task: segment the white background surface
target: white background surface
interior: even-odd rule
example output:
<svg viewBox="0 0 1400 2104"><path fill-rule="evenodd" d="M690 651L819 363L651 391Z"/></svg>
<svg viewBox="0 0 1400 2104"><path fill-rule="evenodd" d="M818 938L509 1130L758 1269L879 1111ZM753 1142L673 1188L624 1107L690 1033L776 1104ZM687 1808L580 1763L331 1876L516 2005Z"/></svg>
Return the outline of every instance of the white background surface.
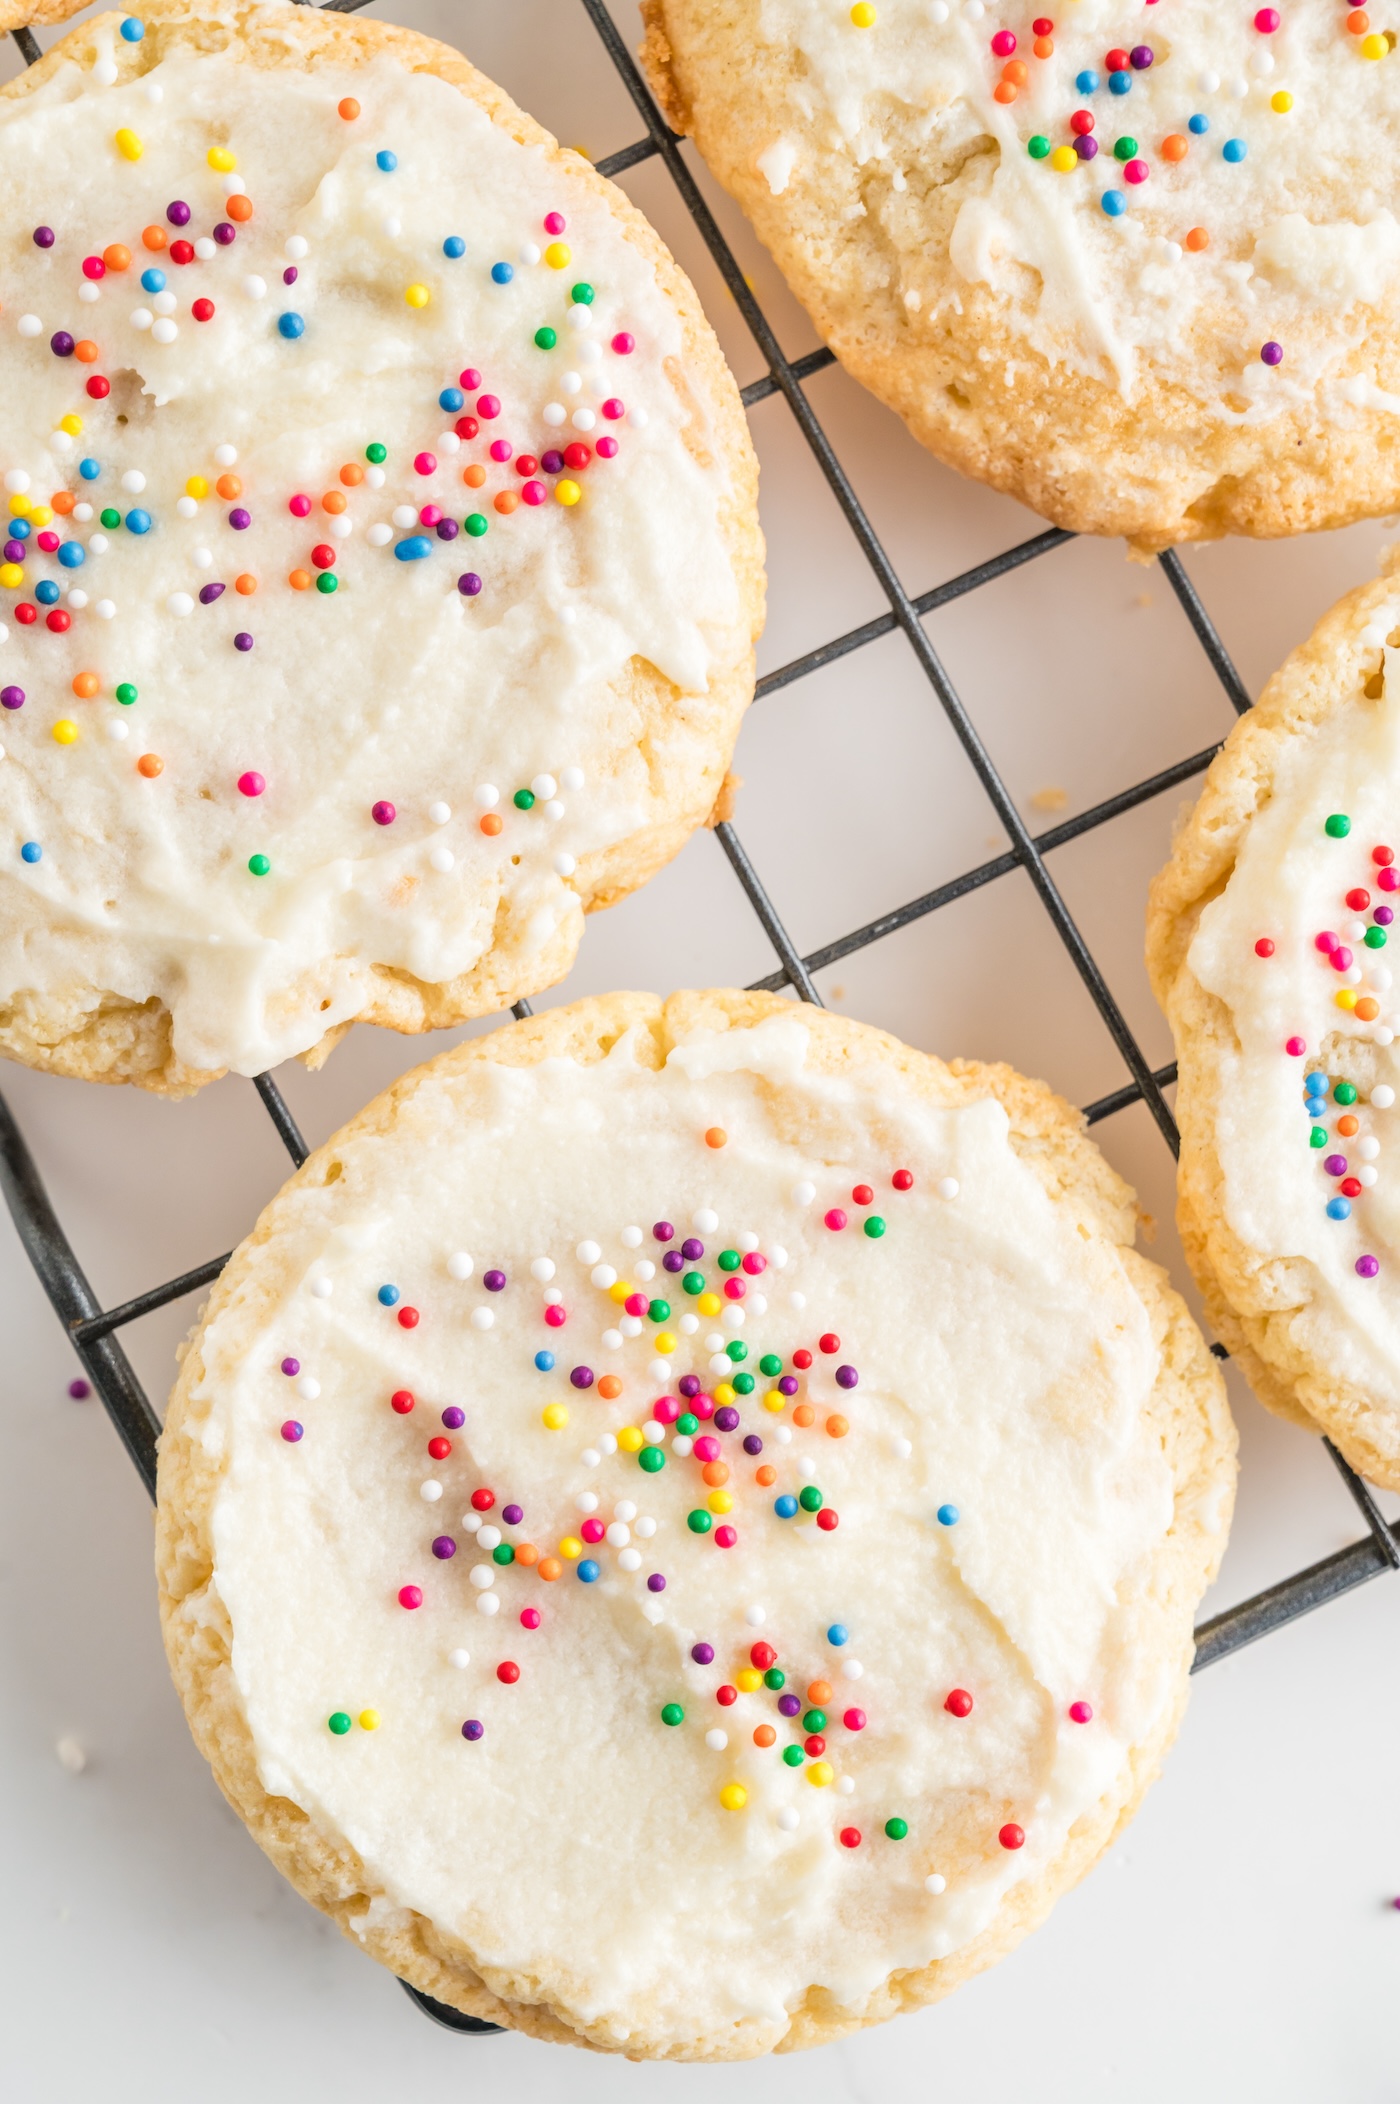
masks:
<svg viewBox="0 0 1400 2104"><path fill-rule="evenodd" d="M471 2040L442 2033L279 1879L226 1808L189 1740L157 1639L147 1500L98 1407L66 1399L76 1365L8 1225L0 1218L0 2093L13 2104L137 2098L420 2097L439 2085L590 2098L823 2104L907 2093L1090 2104L1178 2099L1394 2100L1400 1838L1396 1785L1400 1584L1378 1582L1203 1675L1165 1775L1110 1858L1012 1958L941 2006L817 2052L729 2070L635 2066L512 2037ZM756 707L740 739L738 829L800 948L808 950L952 876L1006 844L906 646L892 637ZM1127 564L1120 545L1077 542L931 619L930 631L1020 805L1050 786L1080 809L1224 735L1233 717L1160 572ZM99 1297L112 1303L229 1246L246 1232L288 1166L250 1084L229 1079L178 1106L8 1069L0 1076ZM1086 1103L1127 1077L1026 879L1011 876L822 975L826 1001L940 1053L1006 1058ZM940 467L843 374L828 372L809 390L908 586L916 594L1037 530L1028 513ZM404 0L386 13L456 42L561 137L600 158L641 132L576 0ZM579 967L554 1000L613 987L747 982L775 964L716 842L702 833L644 895L591 922ZM874 585L781 400L754 410L773 593L762 663L770 668L884 609ZM1357 1537L1359 1522L1318 1443L1266 1417L1234 1379L1244 1469L1234 1540L1207 1614ZM1225 545L1187 560L1252 692L1339 593L1371 573L1387 532L1379 525L1277 546ZM1142 897L1168 842L1175 792L1053 856L1054 873L1154 1064L1171 1056L1141 965ZM316 1078L293 1066L278 1077L313 1144L447 1036L424 1044L361 1030ZM758 355L654 162L623 179L692 272L742 383L760 375ZM1156 1249L1183 1283L1166 1150L1140 1106L1096 1129L1162 1226ZM726 201L720 215L791 355L813 347L810 329ZM188 1302L125 1333L152 1396L168 1389ZM54 1750L66 1734L86 1748L85 1771L66 1773Z"/></svg>

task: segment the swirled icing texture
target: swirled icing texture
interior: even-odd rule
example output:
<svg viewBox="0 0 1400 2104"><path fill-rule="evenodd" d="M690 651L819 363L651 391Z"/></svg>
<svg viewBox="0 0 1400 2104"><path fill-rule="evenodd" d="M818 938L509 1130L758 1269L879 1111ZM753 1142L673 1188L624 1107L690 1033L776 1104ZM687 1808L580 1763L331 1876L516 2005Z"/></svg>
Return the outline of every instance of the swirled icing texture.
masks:
<svg viewBox="0 0 1400 2104"><path fill-rule="evenodd" d="M520 145L452 85L381 54L363 67L275 68L179 54L114 87L71 62L32 96L0 109L8 204L0 342L0 473L28 477L31 502L67 488L81 508L51 526L86 552L74 570L26 542L23 585L0 593L0 621L44 579L58 582L71 629L11 626L0 678L27 700L0 720L0 998L90 986L171 1009L174 1051L189 1066L255 1072L309 1046L372 999L372 964L436 984L467 972L496 944L507 984L580 908L572 867L680 810L716 751L706 687L748 653L746 618L719 521L731 484L702 389L688 386L681 322L642 251L599 196L563 182L545 147ZM530 478L546 501L499 516L494 495L526 487L520 468L489 458L493 438L533 456L607 435L619 448L575 476L583 501L557 504L558 472ZM479 513L489 531L442 540L413 562L370 540L400 506L432 503L458 524ZM464 443L437 397L467 368L501 409ZM655 666L679 690L655 745L627 684L632 660ZM82 259L119 240L133 259L81 304ZM150 222L215 249L184 268L140 240ZM288 585L318 544L335 548L335 596ZM376 440L389 448L382 488L337 479ZM545 215L564 209L571 262L550 267ZM218 445L237 449L238 504L217 495ZM50 351L58 330L99 345L95 367ZM560 786L526 817L510 799L542 774ZM496 787L504 831L483 836L477 786ZM147 513L151 529L102 531L102 507ZM191 475L209 484L191 519L176 510ZM75 702L69 683L83 669L100 676L97 698ZM254 217L230 222L227 195L245 182ZM224 144L237 154L235 185L206 162ZM93 371L111 378L109 399L89 401L82 382ZM141 141L135 162L113 148L118 129ZM187 228L165 221L170 200L189 203ZM282 312L303 317L299 340L278 333ZM176 339L155 341L172 296ZM267 784L255 800L236 786L251 771ZM55 744L53 724L76 722L76 743ZM165 274L160 296L137 282L150 267ZM462 486L470 462L487 467L484 487ZM135 766L149 752L165 763L154 781ZM213 320L192 319L193 297L213 299ZM328 490L349 499L338 517L321 508ZM237 234L226 247L207 240L218 221ZM362 114L347 123L336 103L353 94ZM477 598L456 589L468 571L483 579ZM139 690L130 709L112 699L123 681ZM287 509L299 491L313 499L306 519ZM542 351L533 333L548 323L559 344Z"/></svg>
<svg viewBox="0 0 1400 2104"><path fill-rule="evenodd" d="M1211 1110L1225 1215L1236 1236L1264 1257L1305 1261L1311 1292L1288 1316L1292 1340L1310 1361L1393 1408L1400 1407L1400 1191L1394 1169L1400 999L1390 961L1394 948L1364 946L1373 911L1359 916L1344 903L1348 891L1365 888L1382 908L1397 895L1379 889L1371 847L1389 844L1400 854L1395 818L1400 772L1400 651L1384 649L1384 693L1337 707L1310 737L1297 739L1278 764L1268 801L1252 818L1224 892L1205 907L1186 960L1193 975L1228 1011L1233 1039L1219 1047L1217 1092ZM1320 1121L1327 1144L1309 1144L1318 1116L1305 1109L1304 1078L1320 1072L1358 1087L1358 1101L1339 1105L1330 1091ZM1400 603L1374 609L1361 641L1375 647L1400 621ZM1324 932L1343 941L1355 961L1341 974L1315 941ZM1362 1183L1343 1219L1327 1212L1347 1175ZM1349 989L1379 1011L1364 1021L1337 1005L1337 993ZM1329 837L1324 822L1335 813L1351 818L1345 838ZM1274 941L1274 954L1261 960L1253 947L1261 937ZM1376 1275L1358 1275L1357 1259L1378 1258ZM1307 1053L1293 1058L1284 1049L1290 1039L1302 1039ZM1337 1118L1351 1114L1357 1131L1338 1135Z"/></svg>
<svg viewBox="0 0 1400 2104"><path fill-rule="evenodd" d="M1255 28L1256 9L1185 0L1150 9L1128 0L1075 0L1055 13L1050 55L1035 56L1031 6L1006 10L958 0L881 0L874 28L857 30L842 0L759 0L760 42L801 61L788 89L792 128L760 144L754 163L777 195L801 177L804 133L849 155L862 174L860 213L882 227L905 306L934 328L962 284L983 283L1009 296L1013 326L1029 347L1134 393L1158 371L1199 394L1203 410L1223 424L1258 424L1303 401L1345 420L1346 379L1367 324L1358 307L1393 313L1400 243L1392 175L1400 145L1393 70L1365 59L1340 7L1285 6L1274 34ZM959 203L946 258L914 239L929 184L954 183ZM1091 113L1098 153L1065 174L1027 152L1031 137L1072 147L1071 114ZM1152 52L1148 66L1121 68L1128 92L1111 93L1106 59L1111 50ZM1146 178L1133 183L1112 147L1131 137ZM1007 64L1027 71L1012 103L995 99ZM1266 339L1285 345L1281 368L1259 362ZM1015 57L992 50L994 34L1016 33ZM1100 200L1113 189L1126 206L1111 219ZM1185 237L1201 227L1210 246L1188 253ZM1181 142L1183 159L1163 157L1164 140ZM1243 158L1226 160L1226 141L1243 143ZM1286 114L1271 107L1277 94L1293 96ZM1076 86L1084 71L1098 76L1094 90Z"/></svg>
<svg viewBox="0 0 1400 2104"><path fill-rule="evenodd" d="M277 1234L257 1244L235 1304L209 1324L181 1428L219 1463L212 1583L231 1617L233 1670L265 1784L363 1857L378 1921L413 1908L464 1941L489 1986L535 1987L568 2021L692 2040L755 2024L774 2036L813 1984L853 2009L890 1974L957 1951L989 1923L1004 1895L1048 1864L1176 1701L1176 1673L1130 1637L1133 1592L1173 1523L1172 1477L1144 1407L1160 1368L1149 1324L1116 1250L1081 1229L1017 1155L994 1099L939 1109L883 1073L809 1071L805 1028L779 1017L752 1028L684 1036L659 1072L635 1064L630 1031L601 1063L426 1070L386 1133L338 1148L335 1180L302 1193ZM707 1489L669 1426L657 1475L611 1443L692 1367L714 1389L713 1346L737 1338L758 1356L812 1350L810 1429L765 1410L763 1377L722 1436L738 1542L726 1551L686 1525ZM636 1569L605 1539L596 1583L492 1565L498 1615L477 1613L469 1497L486 1484L506 1538L547 1551L580 1530L579 1494L595 1494L601 1521L632 1500ZM790 1693L829 1678L826 1789L779 1758L802 1734L766 1688L717 1704L759 1637L773 1644ZM736 1316L677 1321L697 1301L661 1266L656 1219L705 1244L697 1268L722 1289L725 1247L767 1255ZM669 1303L677 1350L658 1379L651 1321L611 1343L613 1276ZM834 1532L773 1509L811 1480L840 1517ZM431 1463L424 1446L447 1404L466 1412L449 1458ZM568 1320L550 1329L532 1263L546 1256ZM622 1377L616 1401L570 1386L571 1367ZM380 1729L334 1737L327 1715L376 1708ZM385 1281L422 1316L409 1333L375 1296ZM278 1366L290 1351L320 1392L304 1402ZM969 1718L943 1708L954 1686L976 1692ZM458 1553L436 1562L429 1543L446 1528ZM541 1410L562 1401L570 1423L548 1431ZM294 1448L277 1435L290 1413L306 1426ZM1019 1852L997 1841L1006 1821L1025 1828ZM720 1806L731 1781L749 1793L741 1812ZM700 1134L718 1122L729 1144L708 1153ZM889 1224L878 1241L859 1229L875 1209ZM422 1587L420 1610L396 1604L403 1584ZM474 1257L470 1280L451 1276L455 1251ZM418 1400L406 1418L388 1400L404 1387ZM838 1202L851 1213L844 1232L823 1225ZM835 1409L850 1419L844 1439L823 1430ZM864 1210L850 1196L863 1177L877 1194ZM855 1390L836 1385L837 1363L857 1367Z"/></svg>

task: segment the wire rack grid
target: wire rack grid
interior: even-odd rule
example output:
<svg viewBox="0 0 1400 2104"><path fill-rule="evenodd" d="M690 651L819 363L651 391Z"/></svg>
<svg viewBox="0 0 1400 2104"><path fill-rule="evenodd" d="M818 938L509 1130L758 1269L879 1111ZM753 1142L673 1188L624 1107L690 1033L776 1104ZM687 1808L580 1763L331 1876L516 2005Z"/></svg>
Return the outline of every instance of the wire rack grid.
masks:
<svg viewBox="0 0 1400 2104"><path fill-rule="evenodd" d="M604 0L579 0L643 124L644 136L595 163L610 178L653 158L661 160L767 366L766 375L741 390L745 408L781 394L887 603L888 611L796 657L758 680L759 700L896 631L904 638L1011 843L1008 849L804 956L797 950L732 822L718 823L715 834L779 963L754 989L794 992L800 1000L822 1005L812 975L1008 874L1025 873L1131 1077L1122 1086L1083 1108L1090 1125L1143 1101L1174 1157L1179 1147L1177 1126L1163 1091L1176 1079L1175 1063L1153 1070L1047 866L1046 855L1205 771L1219 746L1198 751L1037 835L1031 834L924 627L925 617L1074 539L1062 529L1048 529L932 589L913 596L901 579L804 391L804 382L836 361L828 348L789 361L704 198L674 133L659 110ZM154 1498L160 1421L116 1335L124 1326L213 1282L229 1260L229 1251L109 1309L99 1306L52 1205L20 1129L0 1095L0 1183L25 1250L148 1493ZM1207 1621L1197 1629L1194 1672L1381 1574L1400 1569L1400 1526L1387 1523L1370 1491L1329 1441L1322 1441L1367 1527L1357 1541ZM1192 581L1174 551L1157 560L1211 668L1237 714L1248 710L1252 701ZM253 1082L294 1166L306 1160L307 1145L271 1074ZM468 2034L496 2033L501 2027L469 2017L401 1983L423 2012L449 2029ZM27 66L43 55L32 28L11 32ZM326 12L353 13L371 0L322 0ZM510 1011L519 1019L532 1013L523 1000Z"/></svg>

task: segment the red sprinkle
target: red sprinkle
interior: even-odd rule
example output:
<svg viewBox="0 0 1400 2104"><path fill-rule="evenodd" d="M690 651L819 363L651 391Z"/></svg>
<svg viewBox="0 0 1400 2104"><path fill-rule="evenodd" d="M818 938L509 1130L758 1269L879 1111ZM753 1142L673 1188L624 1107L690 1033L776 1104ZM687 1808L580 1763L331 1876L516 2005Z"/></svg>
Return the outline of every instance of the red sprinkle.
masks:
<svg viewBox="0 0 1400 2104"><path fill-rule="evenodd" d="M1025 1836L1023 1829L1015 1823L1008 1823L1000 1829L998 1838L1003 1849L1015 1850L1024 1846Z"/></svg>
<svg viewBox="0 0 1400 2104"><path fill-rule="evenodd" d="M1260 939L1254 944L1255 954L1262 958L1271 957L1275 952L1275 943L1270 939L1266 937Z"/></svg>
<svg viewBox="0 0 1400 2104"><path fill-rule="evenodd" d="M944 1707L947 1712L959 1718L967 1716L974 1707L973 1698L969 1692L960 1688L954 1688L945 1699Z"/></svg>
<svg viewBox="0 0 1400 2104"><path fill-rule="evenodd" d="M829 1506L825 1506L817 1512L817 1527L823 1531L834 1531L839 1525L839 1516L835 1510Z"/></svg>
<svg viewBox="0 0 1400 2104"><path fill-rule="evenodd" d="M391 1407L397 1414L405 1415L412 1411L415 1406L415 1398L412 1392L405 1390L395 1391L391 1398Z"/></svg>
<svg viewBox="0 0 1400 2104"><path fill-rule="evenodd" d="M722 1706L727 1707L732 1705L737 1699L738 1690L730 1684L723 1684L716 1690L716 1700Z"/></svg>
<svg viewBox="0 0 1400 2104"><path fill-rule="evenodd" d="M471 1502L473 1509L479 1512L489 1511L495 1505L495 1493L488 1488L482 1487L472 1493Z"/></svg>
<svg viewBox="0 0 1400 2104"><path fill-rule="evenodd" d="M861 1845L862 1837L860 1830L853 1827L845 1827L840 1832L840 1840L842 1845L848 1849L855 1849Z"/></svg>
<svg viewBox="0 0 1400 2104"><path fill-rule="evenodd" d="M765 1642L759 1641L752 1646L750 1652L750 1660L753 1667L761 1671L766 1671L776 1663L777 1653L773 1646Z"/></svg>
<svg viewBox="0 0 1400 2104"><path fill-rule="evenodd" d="M834 1333L824 1333L819 1340L819 1347L824 1355L833 1355L840 1350L840 1337Z"/></svg>
<svg viewBox="0 0 1400 2104"><path fill-rule="evenodd" d="M442 1436L436 1436L428 1441L428 1453L435 1460L441 1460L446 1458L452 1453L452 1445L450 1440Z"/></svg>
<svg viewBox="0 0 1400 2104"><path fill-rule="evenodd" d="M496 1670L496 1678L504 1684L515 1684L520 1679L520 1668L514 1661L506 1660L500 1663Z"/></svg>
<svg viewBox="0 0 1400 2104"><path fill-rule="evenodd" d="M862 1206L867 1206L873 1201L874 1191L869 1185L859 1184L852 1189L852 1199L855 1204Z"/></svg>
<svg viewBox="0 0 1400 2104"><path fill-rule="evenodd" d="M800 1371L805 1371L812 1366L812 1354L804 1349L799 1349L793 1353L793 1365Z"/></svg>
<svg viewBox="0 0 1400 2104"><path fill-rule="evenodd" d="M412 1329L416 1327L420 1320L419 1310L410 1306L405 1306L399 1310L397 1318L399 1325L407 1329Z"/></svg>
<svg viewBox="0 0 1400 2104"><path fill-rule="evenodd" d="M894 1172L891 1180L893 1188L900 1191L906 1191L913 1187L914 1179L912 1173L905 1168Z"/></svg>

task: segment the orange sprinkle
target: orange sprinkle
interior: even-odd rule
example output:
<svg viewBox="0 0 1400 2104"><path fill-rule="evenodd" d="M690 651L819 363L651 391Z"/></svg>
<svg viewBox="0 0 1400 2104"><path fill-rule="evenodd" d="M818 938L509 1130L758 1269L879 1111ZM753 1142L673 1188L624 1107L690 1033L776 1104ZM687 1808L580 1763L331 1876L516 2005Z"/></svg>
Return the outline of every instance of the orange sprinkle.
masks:
<svg viewBox="0 0 1400 2104"><path fill-rule="evenodd" d="M1002 68L1002 80L1018 88L1026 85L1029 78L1029 69L1022 60L1012 59Z"/></svg>
<svg viewBox="0 0 1400 2104"><path fill-rule="evenodd" d="M1009 105L1015 102L1017 95L1016 87L1003 79L994 90L994 98L1000 105Z"/></svg>
<svg viewBox="0 0 1400 2104"><path fill-rule="evenodd" d="M234 221L245 222L253 216L253 207L251 199L244 194L239 194L226 199L225 209L228 217Z"/></svg>
<svg viewBox="0 0 1400 2104"><path fill-rule="evenodd" d="M703 1481L711 1488L719 1488L729 1480L728 1466L719 1460L705 1464L702 1470Z"/></svg>
<svg viewBox="0 0 1400 2104"><path fill-rule="evenodd" d="M75 676L72 682L72 691L79 699L91 699L99 692L100 682L96 673L84 672Z"/></svg>
<svg viewBox="0 0 1400 2104"><path fill-rule="evenodd" d="M164 229L158 225L149 225L144 229L141 237L143 244L148 250L155 251L163 250L167 244L167 237Z"/></svg>
<svg viewBox="0 0 1400 2104"><path fill-rule="evenodd" d="M103 250L103 261L108 271L119 273L126 270L130 266L131 257L129 249L122 243L112 243Z"/></svg>
<svg viewBox="0 0 1400 2104"><path fill-rule="evenodd" d="M482 465L474 463L463 470L462 477L464 484L473 489L480 488L486 480L486 471Z"/></svg>
<svg viewBox="0 0 1400 2104"><path fill-rule="evenodd" d="M1364 10L1357 9L1349 13L1346 19L1346 27L1349 32L1356 36L1364 35L1370 28L1370 19Z"/></svg>
<svg viewBox="0 0 1400 2104"><path fill-rule="evenodd" d="M770 1747L775 1742L776 1734L774 1728L768 1725L761 1725L753 1731L753 1740L756 1745L763 1748Z"/></svg>
<svg viewBox="0 0 1400 2104"><path fill-rule="evenodd" d="M553 1582L560 1577L563 1567L562 1562L556 1557L548 1556L541 1559L538 1565L538 1571L541 1578L548 1582Z"/></svg>
<svg viewBox="0 0 1400 2104"><path fill-rule="evenodd" d="M528 1568L535 1566L540 1561L540 1551L532 1544L527 1542L516 1545L515 1552L515 1561Z"/></svg>
<svg viewBox="0 0 1400 2104"><path fill-rule="evenodd" d="M769 1487L776 1479L776 1469L767 1463L759 1466L755 1472L755 1481L761 1487Z"/></svg>
<svg viewBox="0 0 1400 2104"><path fill-rule="evenodd" d="M329 514L339 514L344 512L347 508L348 501L343 490L331 490L324 494L322 501L322 509Z"/></svg>
<svg viewBox="0 0 1400 2104"><path fill-rule="evenodd" d="M1337 1125L1337 1131L1340 1136L1347 1137L1353 1136L1359 1128L1359 1122L1355 1116L1348 1115L1339 1119Z"/></svg>
<svg viewBox="0 0 1400 2104"><path fill-rule="evenodd" d="M1209 244L1209 236L1206 230L1200 227L1195 227L1188 232L1185 239L1185 246L1188 251L1197 252L1205 250Z"/></svg>
<svg viewBox="0 0 1400 2104"><path fill-rule="evenodd" d="M622 1394L623 1383L616 1375L607 1375L598 1381L598 1393L601 1398L607 1400L613 1400Z"/></svg>
<svg viewBox="0 0 1400 2104"><path fill-rule="evenodd" d="M341 99L337 106L339 116L347 122L356 120L360 114L360 104L352 96Z"/></svg>
<svg viewBox="0 0 1400 2104"><path fill-rule="evenodd" d="M351 462L342 466L339 472L339 478L342 484L348 487L357 487L364 481L364 469L357 463Z"/></svg>
<svg viewBox="0 0 1400 2104"><path fill-rule="evenodd" d="M704 1137L707 1147L717 1150L723 1148L727 1143L727 1133L723 1128L713 1127L706 1130Z"/></svg>
<svg viewBox="0 0 1400 2104"><path fill-rule="evenodd" d="M1034 40L1033 49L1035 56L1039 59L1046 59L1053 54L1054 48L1053 39L1047 36L1041 36Z"/></svg>
<svg viewBox="0 0 1400 2104"><path fill-rule="evenodd" d="M845 1437L849 1430L849 1422L843 1415L833 1414L826 1419L825 1429L829 1436L837 1439Z"/></svg>
<svg viewBox="0 0 1400 2104"><path fill-rule="evenodd" d="M824 1680L818 1679L809 1684L807 1691L808 1701L819 1706L829 1704L832 1699L833 1691L831 1684Z"/></svg>
<svg viewBox="0 0 1400 2104"><path fill-rule="evenodd" d="M479 822L479 828L481 832L489 837L494 837L500 834L503 828L503 819L494 812L488 812L482 816Z"/></svg>
<svg viewBox="0 0 1400 2104"><path fill-rule="evenodd" d="M52 509L60 515L67 515L73 510L76 500L69 491L58 491L53 494L50 501Z"/></svg>
<svg viewBox="0 0 1400 2104"><path fill-rule="evenodd" d="M502 490L493 499L494 509L501 514L508 515L518 508L520 500L518 494L511 490Z"/></svg>
<svg viewBox="0 0 1400 2104"><path fill-rule="evenodd" d="M1379 1013L1379 1005L1376 1000L1368 996L1357 1001L1354 1013L1360 1020L1369 1022L1375 1019Z"/></svg>
<svg viewBox="0 0 1400 2104"><path fill-rule="evenodd" d="M99 358L99 350L97 344L91 340L83 339L75 343L73 355L82 363L93 363Z"/></svg>
<svg viewBox="0 0 1400 2104"><path fill-rule="evenodd" d="M243 493L243 486L240 478L232 473L225 473L220 476L215 484L218 495L227 500L234 500Z"/></svg>
<svg viewBox="0 0 1400 2104"><path fill-rule="evenodd" d="M296 569L289 574L289 583L294 590L303 591L309 588L312 582L310 573L302 569Z"/></svg>
<svg viewBox="0 0 1400 2104"><path fill-rule="evenodd" d="M1160 151L1163 159L1170 163L1180 162L1186 157L1189 149L1189 142L1184 135L1174 134L1167 136L1162 142Z"/></svg>
<svg viewBox="0 0 1400 2104"><path fill-rule="evenodd" d="M235 589L240 595L249 596L256 592L258 579L250 573L242 573L235 579Z"/></svg>
<svg viewBox="0 0 1400 2104"><path fill-rule="evenodd" d="M803 1403L795 1407L793 1414L793 1420L796 1425L803 1428L811 1425L814 1420L815 1413L810 1405Z"/></svg>
<svg viewBox="0 0 1400 2104"><path fill-rule="evenodd" d="M164 763L160 756L153 753L149 753L142 756L137 763L137 770L144 778L153 779L163 772Z"/></svg>

